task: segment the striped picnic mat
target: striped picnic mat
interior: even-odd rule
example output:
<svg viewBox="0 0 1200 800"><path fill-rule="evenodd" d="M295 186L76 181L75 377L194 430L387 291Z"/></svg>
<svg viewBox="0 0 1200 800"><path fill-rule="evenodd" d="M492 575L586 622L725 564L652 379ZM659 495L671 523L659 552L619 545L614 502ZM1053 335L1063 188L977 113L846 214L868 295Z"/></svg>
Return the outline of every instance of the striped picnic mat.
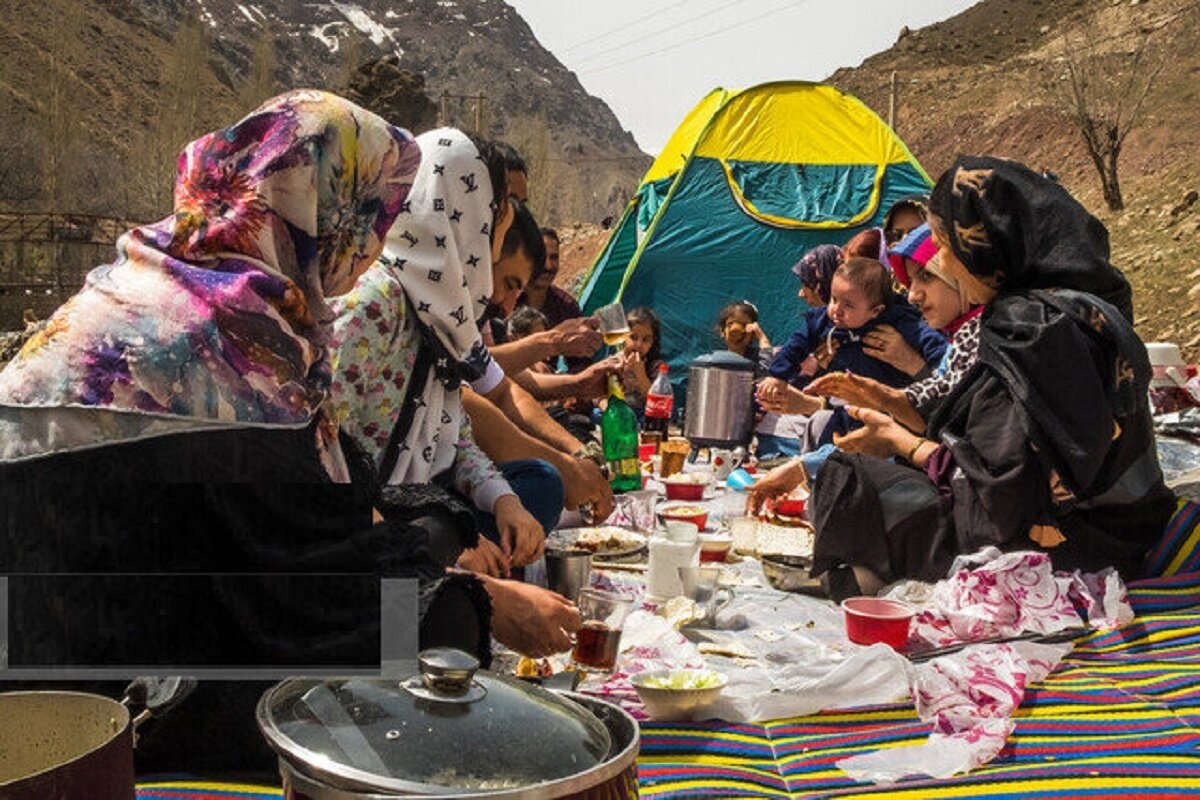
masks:
<svg viewBox="0 0 1200 800"><path fill-rule="evenodd" d="M1200 604L1200 573L1187 573L1130 585L1130 598L1139 616L1122 630L1087 636L1050 677L1029 692L1017 715L1015 733L996 760L970 774L947 780L915 780L887 787L856 785L834 765L847 755L921 743L929 729L903 704L825 713L762 725L645 723L639 764L642 797L657 800L702 796L763 797L1017 798L1024 800L1100 797L1158 798L1200 796L1200 614L1185 610ZM139 785L138 800L279 800L279 789L228 784L171 782Z"/></svg>
<svg viewBox="0 0 1200 800"><path fill-rule="evenodd" d="M946 780L913 780L890 786L857 785L836 767L837 761L853 754L922 743L930 731L911 708L901 704L824 713L765 725L681 724L644 723L640 767L642 797L657 800L700 796L759 797L1020 798L1134 797L1147 798L1200 796L1200 615L1182 609L1200 604L1200 573L1133 584L1129 593L1139 617L1122 630L1088 636L1051 676L1029 693L1018 711L1014 736L994 761L970 774Z"/></svg>

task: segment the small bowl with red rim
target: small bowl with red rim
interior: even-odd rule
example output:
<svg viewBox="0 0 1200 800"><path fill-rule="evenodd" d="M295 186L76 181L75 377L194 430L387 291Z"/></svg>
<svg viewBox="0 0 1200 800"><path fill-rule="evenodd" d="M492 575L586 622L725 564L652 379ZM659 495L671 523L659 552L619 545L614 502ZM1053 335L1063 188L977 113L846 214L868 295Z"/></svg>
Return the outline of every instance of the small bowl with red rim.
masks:
<svg viewBox="0 0 1200 800"><path fill-rule="evenodd" d="M704 493L711 480L711 475L704 473L681 473L669 477L663 480L666 490L667 499L674 501L698 501L703 499Z"/></svg>
<svg viewBox="0 0 1200 800"><path fill-rule="evenodd" d="M698 537L701 545L700 558L701 563L722 563L726 561L733 544L733 536L728 533L701 533Z"/></svg>
<svg viewBox="0 0 1200 800"><path fill-rule="evenodd" d="M901 601L874 597L860 596L848 598L840 604L844 613L847 637L853 642L864 645L884 643L896 650L902 650L907 642L911 623L916 610L910 605Z"/></svg>
<svg viewBox="0 0 1200 800"><path fill-rule="evenodd" d="M698 531L703 531L707 525L708 511L704 508L695 504L683 503L669 503L662 506L659 513L664 520L673 521L687 522L695 525Z"/></svg>

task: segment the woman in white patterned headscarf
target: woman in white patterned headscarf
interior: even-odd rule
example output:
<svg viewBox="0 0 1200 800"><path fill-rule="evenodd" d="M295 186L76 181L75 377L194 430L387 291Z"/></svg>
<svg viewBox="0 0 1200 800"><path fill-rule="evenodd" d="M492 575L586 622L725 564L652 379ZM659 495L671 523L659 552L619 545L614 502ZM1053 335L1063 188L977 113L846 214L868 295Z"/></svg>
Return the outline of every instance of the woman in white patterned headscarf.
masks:
<svg viewBox="0 0 1200 800"><path fill-rule="evenodd" d="M528 513L504 477L475 444L460 398L464 383L485 395L505 377L483 344L478 324L493 299L493 267L516 211L505 194L503 167L492 171L469 136L449 128L431 131L418 138L423 157L411 194L387 237L384 255L337 305L333 410L345 429L373 459L383 481L389 484L449 483L485 514L494 514L502 551L517 567L537 560L544 540L543 524Z"/></svg>

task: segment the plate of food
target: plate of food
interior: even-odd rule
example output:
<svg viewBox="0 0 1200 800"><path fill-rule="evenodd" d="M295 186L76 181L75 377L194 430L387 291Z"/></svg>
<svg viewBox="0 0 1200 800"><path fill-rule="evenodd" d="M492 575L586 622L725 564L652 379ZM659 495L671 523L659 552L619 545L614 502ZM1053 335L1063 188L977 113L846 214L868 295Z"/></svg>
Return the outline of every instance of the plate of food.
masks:
<svg viewBox="0 0 1200 800"><path fill-rule="evenodd" d="M596 560L606 560L630 556L638 553L645 547L646 541L644 537L636 532L610 525L584 528L564 529L553 532L548 539L547 546L583 549L590 551Z"/></svg>

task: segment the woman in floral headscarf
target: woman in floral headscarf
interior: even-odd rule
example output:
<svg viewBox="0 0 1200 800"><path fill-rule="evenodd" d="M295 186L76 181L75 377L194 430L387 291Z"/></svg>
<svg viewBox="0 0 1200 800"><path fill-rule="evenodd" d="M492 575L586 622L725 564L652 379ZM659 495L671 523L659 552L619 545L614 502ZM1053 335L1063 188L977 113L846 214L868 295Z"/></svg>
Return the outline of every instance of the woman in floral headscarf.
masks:
<svg viewBox="0 0 1200 800"><path fill-rule="evenodd" d="M897 578L940 579L955 555L993 545L1006 550L1043 549L1059 569L1116 567L1126 577L1140 575L1146 551L1160 535L1176 504L1159 470L1146 396L1150 370L1145 350L1132 328L1131 292L1124 276L1109 263L1107 234L1102 225L1058 185L1011 161L963 156L941 177L930 199L930 221L942 267L974 303L984 304L976 361L935 407L922 434L911 432L886 414L862 408L851 412L866 425L837 442L847 453L834 453L814 477L809 508L817 531L813 571L828 574L834 595L871 591Z"/></svg>
<svg viewBox="0 0 1200 800"><path fill-rule="evenodd" d="M491 605L477 579L443 572L475 535L468 511L430 505L409 517L373 525L374 474L322 410L330 379L326 347L332 315L326 299L348 290L382 250L385 236L406 200L420 154L410 135L337 96L303 90L275 98L233 126L190 143L179 159L175 215L121 237L116 262L93 270L82 290L63 305L0 375L0 558L6 572L35 575L10 588L10 664L324 665L365 666L379 663L380 575L422 580L420 642L452 644L488 657ZM201 685L198 695L144 736L138 757L178 769L271 764L253 727L253 704L261 685Z"/></svg>

